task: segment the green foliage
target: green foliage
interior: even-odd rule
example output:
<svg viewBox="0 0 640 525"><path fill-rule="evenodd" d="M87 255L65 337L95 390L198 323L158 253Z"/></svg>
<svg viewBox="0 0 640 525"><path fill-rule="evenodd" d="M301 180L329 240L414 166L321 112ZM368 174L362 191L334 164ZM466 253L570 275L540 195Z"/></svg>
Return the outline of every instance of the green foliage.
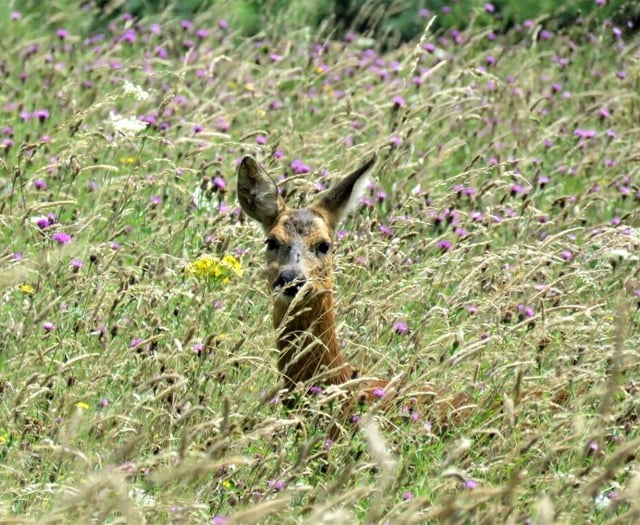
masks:
<svg viewBox="0 0 640 525"><path fill-rule="evenodd" d="M639 323L637 121L637 79L640 73L634 46L611 30L619 22L594 23L605 11L585 16L585 24L516 26L473 5L457 38L434 27L417 47L415 41L382 53L385 30L345 41L323 24L327 3L212 3L206 12L179 16L144 3L137 21L61 1L51 4L2 4L3 85L0 94L0 433L0 520L30 523L271 523L544 522L548 514L565 523L637 522ZM291 411L282 405L268 287L262 282L263 232L239 212L235 188L237 159L251 152L278 181L291 206L301 205L375 150L380 158L355 213L339 228L334 271L337 328L346 357L363 375L396 379L397 399L384 406L354 406L350 415L362 418L339 442L326 442L330 420L342 410L342 399L330 388L312 395L309 384L298 388L305 405ZM112 23L96 37L90 26L95 19ZM397 31L424 24L424 18L398 22ZM466 4L459 2L451 16L462 21Z"/></svg>

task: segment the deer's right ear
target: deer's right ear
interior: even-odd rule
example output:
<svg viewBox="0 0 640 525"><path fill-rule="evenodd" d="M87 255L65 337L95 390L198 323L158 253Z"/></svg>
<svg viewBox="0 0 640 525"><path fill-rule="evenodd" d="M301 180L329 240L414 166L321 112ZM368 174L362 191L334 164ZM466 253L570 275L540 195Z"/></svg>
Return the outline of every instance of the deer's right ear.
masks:
<svg viewBox="0 0 640 525"><path fill-rule="evenodd" d="M254 158L250 156L245 156L238 167L237 193L240 204L245 213L255 220L261 223L264 228L268 229L274 224L277 217L285 206L284 201L278 192L276 184Z"/></svg>

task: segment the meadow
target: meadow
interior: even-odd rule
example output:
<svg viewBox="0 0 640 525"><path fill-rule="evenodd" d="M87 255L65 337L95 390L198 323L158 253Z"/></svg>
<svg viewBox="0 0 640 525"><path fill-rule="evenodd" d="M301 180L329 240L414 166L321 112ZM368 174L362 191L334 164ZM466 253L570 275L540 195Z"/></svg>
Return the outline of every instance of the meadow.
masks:
<svg viewBox="0 0 640 525"><path fill-rule="evenodd" d="M0 116L0 522L5 523L453 523L631 523L640 521L639 432L639 185L638 172L640 48L629 27L583 20L556 32L545 27L544 20L523 21L505 33L478 27L437 33L429 27L434 13L416 12L426 28L420 39L386 52L368 35L299 28L283 16L252 38L243 38L225 18L224 5L192 20L116 18L103 32L87 33L88 12L70 7L44 25L17 11L1 8ZM377 150L379 159L358 206L337 233L334 275L338 329L347 360L369 375L397 379L406 401L391 411L359 406L350 436L332 442L326 435L327 418L337 409L330 393L314 389L303 408L288 410L281 402L269 289L260 274L264 256L263 231L240 212L235 189L237 163L247 152L260 160L279 183L290 204L302 205ZM440 392L431 403L410 403L426 384ZM453 402L461 392L468 401L462 408Z"/></svg>

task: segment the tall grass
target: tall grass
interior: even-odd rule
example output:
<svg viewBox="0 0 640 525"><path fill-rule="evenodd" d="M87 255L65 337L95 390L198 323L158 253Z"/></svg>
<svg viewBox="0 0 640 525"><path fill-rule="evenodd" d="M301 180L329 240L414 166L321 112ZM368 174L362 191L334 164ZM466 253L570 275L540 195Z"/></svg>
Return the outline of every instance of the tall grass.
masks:
<svg viewBox="0 0 640 525"><path fill-rule="evenodd" d="M553 523L629 523L638 520L640 493L638 473L638 203L638 45L608 25L589 35L582 24L556 35L533 23L498 36L485 29L436 36L427 29L420 41L380 56L373 42L354 34L339 42L308 30L272 31L242 41L217 11L192 21L119 19L103 35L84 35L88 14L69 9L44 30L25 15L7 12L4 20L0 197L0 367L0 517L14 523ZM382 152L373 180L358 209L340 230L335 272L339 331L348 360L368 375L402 378L405 403L390 411L362 408L361 423L350 438L332 444L326 437L327 418L337 409L330 392L310 398L304 408L288 411L280 404L268 291L261 279L262 233L240 214L235 195L235 163L245 152L258 156L281 182L292 205L303 203L374 149ZM431 403L415 407L410 399L429 384L442 393ZM463 392L471 401L462 408L453 402ZM236 259L242 271L224 265Z"/></svg>

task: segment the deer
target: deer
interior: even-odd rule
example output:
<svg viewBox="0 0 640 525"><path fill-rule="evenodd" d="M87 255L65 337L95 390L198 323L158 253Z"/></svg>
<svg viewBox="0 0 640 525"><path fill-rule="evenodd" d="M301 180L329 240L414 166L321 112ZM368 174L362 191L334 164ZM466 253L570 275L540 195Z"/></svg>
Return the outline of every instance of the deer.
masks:
<svg viewBox="0 0 640 525"><path fill-rule="evenodd" d="M377 155L373 154L360 166L319 195L310 205L300 208L288 207L275 182L251 155L244 156L238 166L237 181L237 195L242 211L261 225L266 237L266 265L264 273L273 294L272 322L277 332L278 370L284 381L286 392L293 392L300 383L308 387L318 384L344 386L350 396L345 412L356 404L372 404L386 397L385 401L393 400L394 381L375 378L358 378L358 373L347 361L341 350L336 329L333 293L333 255L337 226L355 206L368 179L367 175L376 163Z"/></svg>

